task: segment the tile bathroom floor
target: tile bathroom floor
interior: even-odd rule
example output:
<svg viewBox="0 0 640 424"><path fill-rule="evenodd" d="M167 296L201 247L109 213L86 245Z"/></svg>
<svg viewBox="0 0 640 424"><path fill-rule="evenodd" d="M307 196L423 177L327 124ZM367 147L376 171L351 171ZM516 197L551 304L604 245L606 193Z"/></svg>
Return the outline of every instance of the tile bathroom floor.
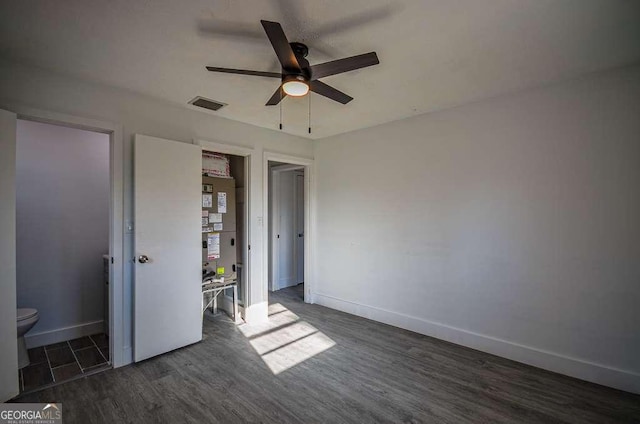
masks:
<svg viewBox="0 0 640 424"><path fill-rule="evenodd" d="M34 348L28 350L30 365L20 370L20 392L25 393L73 379L86 374L111 367L109 357L109 343L107 334L97 334L72 340Z"/></svg>

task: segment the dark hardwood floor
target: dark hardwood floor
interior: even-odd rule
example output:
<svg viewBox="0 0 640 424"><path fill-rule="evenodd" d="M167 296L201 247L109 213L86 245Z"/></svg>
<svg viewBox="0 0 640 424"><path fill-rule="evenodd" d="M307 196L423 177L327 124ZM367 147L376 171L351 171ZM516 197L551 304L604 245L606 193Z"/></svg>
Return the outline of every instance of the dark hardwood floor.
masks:
<svg viewBox="0 0 640 424"><path fill-rule="evenodd" d="M295 287L270 294L270 323L257 326L236 326L225 318L205 322L203 342L140 363L80 379L18 398L19 402L63 402L63 420L67 423L131 423L176 422L355 423L391 422L406 423L640 423L640 396L577 380L322 307L301 303L301 287Z"/></svg>

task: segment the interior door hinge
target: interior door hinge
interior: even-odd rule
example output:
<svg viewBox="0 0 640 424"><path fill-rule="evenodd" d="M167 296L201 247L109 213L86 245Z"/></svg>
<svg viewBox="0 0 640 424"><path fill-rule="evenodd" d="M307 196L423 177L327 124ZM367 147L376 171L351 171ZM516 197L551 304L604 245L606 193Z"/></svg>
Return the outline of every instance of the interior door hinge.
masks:
<svg viewBox="0 0 640 424"><path fill-rule="evenodd" d="M115 258L111 257L111 264L114 264L114 259Z"/></svg>

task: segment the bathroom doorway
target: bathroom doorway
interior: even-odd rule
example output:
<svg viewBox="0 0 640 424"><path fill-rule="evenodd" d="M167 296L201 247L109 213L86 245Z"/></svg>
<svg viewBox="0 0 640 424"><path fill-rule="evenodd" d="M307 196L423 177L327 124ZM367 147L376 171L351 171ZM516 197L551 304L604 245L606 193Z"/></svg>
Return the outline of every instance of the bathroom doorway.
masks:
<svg viewBox="0 0 640 424"><path fill-rule="evenodd" d="M110 293L112 253L112 188L111 139L110 134L18 118L16 144L16 282L18 318L28 317L33 323L23 336L27 354L20 358L19 386L21 394L110 368L112 361L110 345Z"/></svg>

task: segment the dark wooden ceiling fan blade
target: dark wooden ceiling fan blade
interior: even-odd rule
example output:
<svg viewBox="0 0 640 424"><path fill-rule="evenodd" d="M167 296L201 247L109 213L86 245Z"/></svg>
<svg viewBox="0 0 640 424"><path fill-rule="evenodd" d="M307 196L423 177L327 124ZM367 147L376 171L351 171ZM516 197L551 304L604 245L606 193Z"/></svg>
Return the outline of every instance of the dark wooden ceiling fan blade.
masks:
<svg viewBox="0 0 640 424"><path fill-rule="evenodd" d="M318 80L310 81L310 90L316 93L338 102L342 104L346 104L354 99L346 94Z"/></svg>
<svg viewBox="0 0 640 424"><path fill-rule="evenodd" d="M265 105L266 106L273 106L279 104L282 99L288 95L282 90L282 86L279 86L278 88L271 97Z"/></svg>
<svg viewBox="0 0 640 424"><path fill-rule="evenodd" d="M275 78L280 78L282 77L281 73L268 72L247 70L227 68L222 68L218 67L206 66L207 70L214 72L218 72L227 73L247 75L266 77Z"/></svg>
<svg viewBox="0 0 640 424"><path fill-rule="evenodd" d="M328 76L342 73L370 66L379 64L379 60L375 52L371 52L369 53L363 54L342 59L340 59L311 66L311 74L313 80Z"/></svg>
<svg viewBox="0 0 640 424"><path fill-rule="evenodd" d="M262 25L284 70L299 71L302 69L301 68L293 51L280 24L276 22L261 20Z"/></svg>

